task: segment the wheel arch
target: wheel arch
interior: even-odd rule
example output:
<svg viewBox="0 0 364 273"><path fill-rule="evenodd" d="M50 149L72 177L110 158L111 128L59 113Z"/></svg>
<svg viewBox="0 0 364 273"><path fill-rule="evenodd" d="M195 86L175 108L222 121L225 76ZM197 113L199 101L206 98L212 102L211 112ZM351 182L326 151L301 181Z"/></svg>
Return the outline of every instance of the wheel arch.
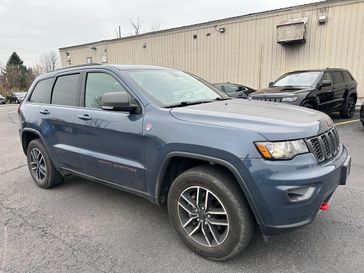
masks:
<svg viewBox="0 0 364 273"><path fill-rule="evenodd" d="M41 135L37 130L29 128L27 128L22 130L21 139L23 151L26 156L27 152L27 149L30 142L35 139L39 139L44 143L43 139Z"/></svg>
<svg viewBox="0 0 364 273"><path fill-rule="evenodd" d="M313 107L313 109L318 110L318 102L316 98L310 97L311 98L307 98L302 101L300 105L302 106L306 103L308 103L312 105Z"/></svg>
<svg viewBox="0 0 364 273"><path fill-rule="evenodd" d="M258 224L262 224L262 218L251 194L244 180L241 176L236 168L232 164L225 160L218 158L205 155L191 153L189 152L169 152L165 157L162 162L158 175L155 187L155 199L157 204L161 205L165 203L169 188L173 181L179 174L188 169L198 165L204 164L217 165L223 168L231 174L235 180L241 190L241 192L246 199L253 214ZM187 162L192 160L192 164L189 166L184 166L171 177L168 177L171 167L175 172L176 167L171 165L175 159L185 160ZM178 163L182 161L176 162Z"/></svg>

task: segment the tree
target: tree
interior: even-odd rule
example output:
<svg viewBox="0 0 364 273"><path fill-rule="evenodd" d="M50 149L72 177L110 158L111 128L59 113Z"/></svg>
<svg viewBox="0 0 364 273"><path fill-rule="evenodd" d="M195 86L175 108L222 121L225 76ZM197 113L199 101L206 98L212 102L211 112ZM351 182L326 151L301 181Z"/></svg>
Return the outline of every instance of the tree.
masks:
<svg viewBox="0 0 364 273"><path fill-rule="evenodd" d="M43 68L39 64L28 68L27 71L27 75L26 79L27 85L29 88L30 86L35 79L37 77L42 74L42 72Z"/></svg>
<svg viewBox="0 0 364 273"><path fill-rule="evenodd" d="M13 52L8 61L5 67L2 72L2 79L5 89L11 90L15 89L16 90L23 90L27 88L27 69L24 65L23 62L16 52Z"/></svg>
<svg viewBox="0 0 364 273"><path fill-rule="evenodd" d="M132 28L132 35L137 35L142 33L141 30L142 24L143 22L139 15L138 16L135 20L130 19L130 24Z"/></svg>
<svg viewBox="0 0 364 273"><path fill-rule="evenodd" d="M160 23L155 23L157 24L152 25L151 30L153 32L158 31L162 28L161 27Z"/></svg>
<svg viewBox="0 0 364 273"><path fill-rule="evenodd" d="M40 63L42 70L43 73L47 73L55 70L58 66L58 55L55 51L51 51L47 53L45 51L40 57Z"/></svg>

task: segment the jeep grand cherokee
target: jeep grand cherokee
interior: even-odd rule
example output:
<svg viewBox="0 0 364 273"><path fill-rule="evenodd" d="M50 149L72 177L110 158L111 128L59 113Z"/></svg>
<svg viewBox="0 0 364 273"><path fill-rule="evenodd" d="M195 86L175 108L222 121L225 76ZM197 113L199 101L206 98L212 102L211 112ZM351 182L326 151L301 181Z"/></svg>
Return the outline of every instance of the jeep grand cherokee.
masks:
<svg viewBox="0 0 364 273"><path fill-rule="evenodd" d="M160 205L167 204L170 219L182 241L196 253L209 259L222 260L233 257L246 247L251 238L256 223L265 237L308 224L313 221L319 211L327 209L329 200L338 186L345 184L350 168L350 157L342 143L332 121L327 115L317 111L284 104L276 105L266 102L231 99L213 86L198 77L173 69L149 66L111 65L89 65L63 69L40 76L35 80L19 110L21 123L20 134L22 144L32 178L39 187L50 188L60 184L66 175L75 175L134 193Z"/></svg>

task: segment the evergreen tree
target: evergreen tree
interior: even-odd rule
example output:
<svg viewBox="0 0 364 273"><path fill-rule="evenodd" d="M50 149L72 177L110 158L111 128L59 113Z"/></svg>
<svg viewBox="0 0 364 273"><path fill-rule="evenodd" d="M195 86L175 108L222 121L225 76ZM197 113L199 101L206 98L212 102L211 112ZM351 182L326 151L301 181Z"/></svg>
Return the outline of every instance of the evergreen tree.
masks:
<svg viewBox="0 0 364 273"><path fill-rule="evenodd" d="M24 65L23 62L16 52L13 52L10 57L3 71L3 79L4 83L9 90L23 90L27 89L28 85L27 80L27 69Z"/></svg>

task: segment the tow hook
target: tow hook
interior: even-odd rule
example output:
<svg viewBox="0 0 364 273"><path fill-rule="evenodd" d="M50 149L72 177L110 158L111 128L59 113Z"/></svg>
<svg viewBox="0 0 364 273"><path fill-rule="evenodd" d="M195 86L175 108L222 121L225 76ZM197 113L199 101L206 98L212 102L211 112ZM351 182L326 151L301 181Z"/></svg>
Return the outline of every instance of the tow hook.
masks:
<svg viewBox="0 0 364 273"><path fill-rule="evenodd" d="M323 211L327 211L329 208L329 203L325 202L323 202L320 207L320 210Z"/></svg>

